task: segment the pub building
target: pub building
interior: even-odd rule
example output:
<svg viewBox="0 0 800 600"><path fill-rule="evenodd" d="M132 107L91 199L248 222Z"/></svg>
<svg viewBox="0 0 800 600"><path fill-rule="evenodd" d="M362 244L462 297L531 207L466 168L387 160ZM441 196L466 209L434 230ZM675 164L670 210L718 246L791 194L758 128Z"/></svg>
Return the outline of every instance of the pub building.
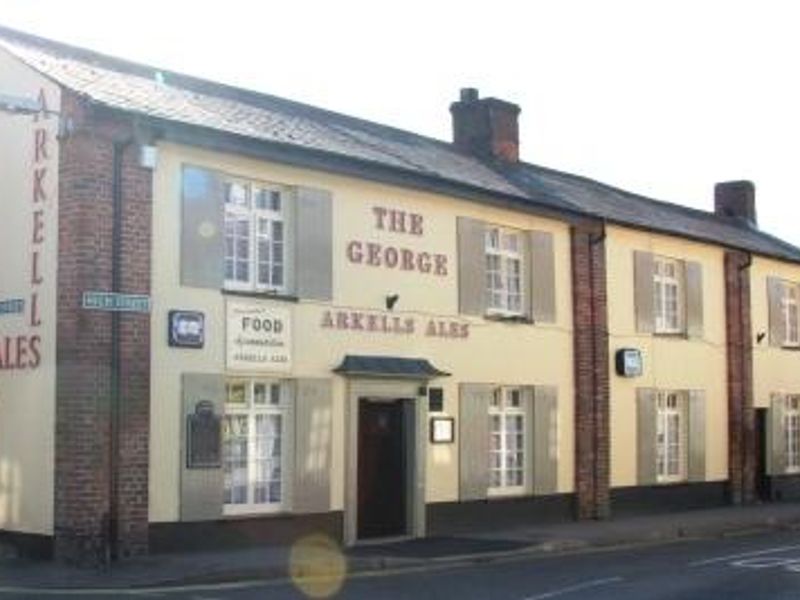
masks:
<svg viewBox="0 0 800 600"><path fill-rule="evenodd" d="M800 495L800 331L800 250L757 229L754 186L743 180L717 184L709 213L650 199L600 183L519 160L518 106L465 89L450 108L454 140L446 142L275 97L141 65L0 28L0 496L0 540L27 552L78 564L179 549L289 543L307 533L325 533L346 546L377 538L416 537L651 511L793 499Z"/></svg>

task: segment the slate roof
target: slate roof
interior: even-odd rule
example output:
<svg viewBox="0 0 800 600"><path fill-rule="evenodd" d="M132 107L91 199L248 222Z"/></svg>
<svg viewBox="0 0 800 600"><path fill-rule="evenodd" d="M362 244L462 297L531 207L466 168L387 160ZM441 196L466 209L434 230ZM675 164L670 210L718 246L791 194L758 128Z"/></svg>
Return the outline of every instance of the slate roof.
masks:
<svg viewBox="0 0 800 600"><path fill-rule="evenodd" d="M614 222L717 243L800 263L800 249L744 223L674 204L649 199L589 179L525 163L507 164L487 163L463 153L449 143L277 97L223 85L118 59L0 27L0 46L46 77L99 105L155 119L240 136L274 146L311 151L396 171L412 187L417 179L436 180L541 208L587 214Z"/></svg>

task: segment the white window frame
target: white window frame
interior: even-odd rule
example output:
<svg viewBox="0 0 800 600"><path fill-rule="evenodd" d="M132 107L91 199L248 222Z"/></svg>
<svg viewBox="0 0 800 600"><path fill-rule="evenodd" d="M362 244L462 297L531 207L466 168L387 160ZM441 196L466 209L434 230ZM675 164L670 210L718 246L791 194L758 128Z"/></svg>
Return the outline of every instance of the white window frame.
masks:
<svg viewBox="0 0 800 600"><path fill-rule="evenodd" d="M288 197L287 190L281 185L230 179L224 184L225 196L224 201L225 209L224 230L225 240L225 288L230 290L278 293L286 293L289 266L287 228L285 214ZM236 243L234 239L233 270L233 278L228 278L228 262L231 258L228 249L228 223L234 220L248 222L248 238L249 244L246 259L248 267L248 276L246 280L236 279ZM244 190L244 201L238 204L231 201L231 190L237 185ZM269 195L271 205L257 207L256 199L259 192ZM263 261L258 242L264 238L268 246L268 258ZM263 262L267 266L268 282L260 282L260 267ZM280 267L282 271L282 282L274 283L274 267ZM275 240L276 223L280 223L282 240ZM276 263L274 257L277 246L281 249L282 261ZM267 223L268 231L266 235L260 231L260 225L263 220ZM279 206L276 209L274 203L276 195Z"/></svg>
<svg viewBox="0 0 800 600"><path fill-rule="evenodd" d="M658 483L672 483L686 480L687 468L687 416L685 412L685 393L676 391L659 391L656 400L656 479Z"/></svg>
<svg viewBox="0 0 800 600"><path fill-rule="evenodd" d="M524 494L528 480L528 461L532 458L527 455L528 435L528 426L522 388L518 387L499 387L494 390L493 398L489 408L489 433L490 437L489 454L489 496L503 496ZM520 463L512 468L507 464L509 454L518 454ZM509 482L512 472L521 473L521 482ZM509 419L514 419L519 425L519 429L512 431L508 428ZM494 466L494 458L499 454L501 463L499 468ZM521 435L521 443L508 439L513 435ZM493 424L497 418L501 427L497 431ZM499 474L499 482L495 483L494 474Z"/></svg>
<svg viewBox="0 0 800 600"><path fill-rule="evenodd" d="M665 257L655 256L653 270L653 305L655 332L665 334L678 334L683 332L684 292L681 279L679 275L681 267L680 261ZM668 297L670 291L674 292L674 308L672 304L672 298Z"/></svg>
<svg viewBox="0 0 800 600"><path fill-rule="evenodd" d="M223 514L228 515L258 514L280 512L288 510L289 503L288 490L289 475L288 470L290 453L293 446L291 436L292 428L290 422L291 387L287 381L264 379L253 379L231 378L226 383L225 411L223 418L223 475L227 475L229 458L227 454L226 433L228 418L244 417L247 421L247 479L246 502L227 503L227 480L224 489L225 498L223 508ZM258 461L269 459L258 455L259 446L256 431L256 418L265 416L281 416L280 437L280 500L276 502L257 502L255 497L258 481ZM245 388L245 403L230 403L230 387L241 385ZM256 388L263 385L265 403L255 403ZM268 487L270 480L262 481Z"/></svg>
<svg viewBox="0 0 800 600"><path fill-rule="evenodd" d="M523 249L523 236L522 231L490 226L486 229L484 238L486 277L485 285L487 297L487 314L513 317L523 316L524 308L525 269ZM491 268L492 261L496 261L497 268ZM514 274L515 265L517 270Z"/></svg>
<svg viewBox="0 0 800 600"><path fill-rule="evenodd" d="M788 395L785 400L784 424L786 455L786 474L795 474L800 473L800 395Z"/></svg>
<svg viewBox="0 0 800 600"><path fill-rule="evenodd" d="M785 347L800 347L800 315L799 310L800 302L798 286L795 284L787 282L783 282L782 286L781 303L781 310L783 322L784 339L782 345Z"/></svg>

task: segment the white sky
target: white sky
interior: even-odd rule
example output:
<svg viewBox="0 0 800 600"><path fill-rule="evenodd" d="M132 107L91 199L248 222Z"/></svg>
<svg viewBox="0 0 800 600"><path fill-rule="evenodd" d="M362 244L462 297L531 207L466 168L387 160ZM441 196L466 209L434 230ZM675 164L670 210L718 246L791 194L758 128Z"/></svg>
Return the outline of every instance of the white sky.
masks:
<svg viewBox="0 0 800 600"><path fill-rule="evenodd" d="M756 185L760 227L800 246L800 192L797 188L797 148L800 137L800 3L787 1L583 0L386 1L326 0L190 2L179 0L1 0L0 24L158 66L282 96L448 140L450 136L449 106L463 86L479 87L481 94L510 100L521 105L521 153L524 160L576 173L656 198L707 209L713 207L713 183L730 179L752 179Z"/></svg>

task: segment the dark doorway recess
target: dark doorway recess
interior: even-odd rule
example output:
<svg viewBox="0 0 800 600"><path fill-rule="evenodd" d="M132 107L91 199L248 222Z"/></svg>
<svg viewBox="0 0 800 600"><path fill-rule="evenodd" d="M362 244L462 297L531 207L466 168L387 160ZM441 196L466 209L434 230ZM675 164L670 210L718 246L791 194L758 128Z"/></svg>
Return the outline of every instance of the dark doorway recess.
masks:
<svg viewBox="0 0 800 600"><path fill-rule="evenodd" d="M358 497L357 534L360 539L406 535L406 496L407 468L403 411L404 400L385 400L359 399L358 437Z"/></svg>
<svg viewBox="0 0 800 600"><path fill-rule="evenodd" d="M767 445L768 441L767 430L767 425L768 411L764 408L759 408L755 410L755 449L756 453L755 462L756 474L755 489L757 501L766 501L770 500L770 484L767 472Z"/></svg>

